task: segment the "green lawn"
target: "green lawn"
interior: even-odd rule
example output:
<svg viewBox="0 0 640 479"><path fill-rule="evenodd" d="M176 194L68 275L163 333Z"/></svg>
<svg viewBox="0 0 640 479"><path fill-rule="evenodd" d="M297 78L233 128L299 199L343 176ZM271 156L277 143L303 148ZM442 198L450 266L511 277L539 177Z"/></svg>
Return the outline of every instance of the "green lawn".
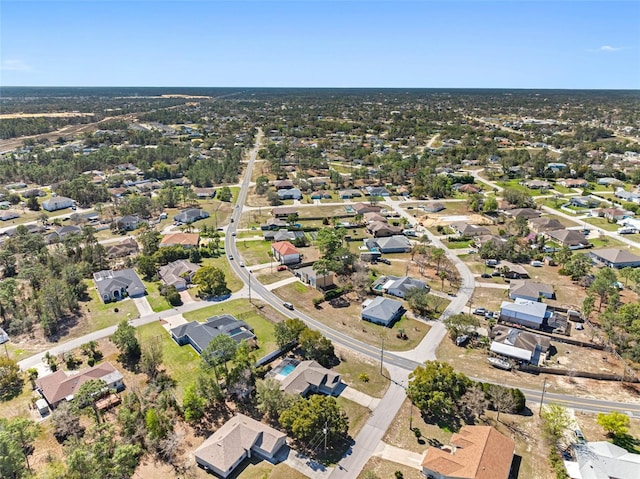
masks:
<svg viewBox="0 0 640 479"><path fill-rule="evenodd" d="M178 395L181 396L184 388L193 382L197 376L197 372L200 361L199 356L191 346L180 346L171 338L169 334L158 321L137 328L137 333L141 342L149 341L153 338L158 340L161 344L163 353L163 364L170 376L177 382L178 388Z"/></svg>
<svg viewBox="0 0 640 479"><path fill-rule="evenodd" d="M603 218L587 218L583 220L588 223L601 228L607 231L617 231L620 226L614 223L610 223L607 219Z"/></svg>
<svg viewBox="0 0 640 479"><path fill-rule="evenodd" d="M468 248L470 247L472 242L471 240L466 240L468 241L448 241L445 243L448 249L461 249Z"/></svg>
<svg viewBox="0 0 640 479"><path fill-rule="evenodd" d="M339 365L333 368L337 372L341 374L343 382L355 389L371 396L379 398L383 397L389 385L388 375L385 370L385 376L381 375L379 365L370 360L362 359L354 354L344 353L339 353L339 357L341 361ZM363 374L367 375L367 382L363 381L359 376Z"/></svg>
<svg viewBox="0 0 640 479"><path fill-rule="evenodd" d="M628 249L628 246L624 243L618 240L612 238L606 237L590 239L588 241L596 248L621 248Z"/></svg>
<svg viewBox="0 0 640 479"><path fill-rule="evenodd" d="M165 298L166 297L161 296L159 291L160 283L158 282L153 282L143 281L144 284L147 290L147 299L150 305L154 312L159 312L167 310L172 308L172 307Z"/></svg>
<svg viewBox="0 0 640 479"><path fill-rule="evenodd" d="M274 324L263 316L261 311L253 305L247 300L241 299L217 304L194 311L186 313L183 316L189 321L195 320L201 322L212 316L223 314L229 314L248 323L254 330L254 332L258 339L259 348L254 352L257 359L277 349L274 334Z"/></svg>
<svg viewBox="0 0 640 479"><path fill-rule="evenodd" d="M552 186L552 189L560 193L567 194L575 193L575 190L571 188L568 188L557 183Z"/></svg>
<svg viewBox="0 0 640 479"><path fill-rule="evenodd" d="M244 284L240 278L233 272L226 254L222 254L216 258L204 258L200 264L202 266L214 266L222 270L225 275L227 286L232 292L234 292L241 290ZM194 296L197 288L192 288L188 291L194 291Z"/></svg>
<svg viewBox="0 0 640 479"><path fill-rule="evenodd" d="M97 331L117 324L124 319L134 319L140 317L134 302L129 299L105 304L100 299L96 289L93 288L88 291L91 301L84 303L87 313L90 318L90 322L89 331L83 331L83 335L88 332Z"/></svg>
<svg viewBox="0 0 640 479"><path fill-rule="evenodd" d="M262 240L237 240L236 245L239 253L247 265L254 265L258 264L269 263L270 259L269 253L271 250L271 242Z"/></svg>
<svg viewBox="0 0 640 479"><path fill-rule="evenodd" d="M368 419L370 413L369 409L354 402L339 396L336 400L338 404L345 412L348 418L349 426L348 432L350 436L354 438L360 431Z"/></svg>

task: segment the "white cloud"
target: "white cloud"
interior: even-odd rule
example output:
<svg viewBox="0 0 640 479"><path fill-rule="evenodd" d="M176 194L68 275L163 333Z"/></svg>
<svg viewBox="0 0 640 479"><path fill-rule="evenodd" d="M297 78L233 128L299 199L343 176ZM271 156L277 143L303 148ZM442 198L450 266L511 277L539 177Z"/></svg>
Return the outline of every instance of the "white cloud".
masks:
<svg viewBox="0 0 640 479"><path fill-rule="evenodd" d="M25 72L32 71L31 66L27 64L24 60L18 59L7 59L2 61L1 68L4 71L21 71Z"/></svg>
<svg viewBox="0 0 640 479"><path fill-rule="evenodd" d="M623 49L619 47L615 47L608 45L604 45L594 50L590 50L590 51L595 52L614 52L622 50Z"/></svg>

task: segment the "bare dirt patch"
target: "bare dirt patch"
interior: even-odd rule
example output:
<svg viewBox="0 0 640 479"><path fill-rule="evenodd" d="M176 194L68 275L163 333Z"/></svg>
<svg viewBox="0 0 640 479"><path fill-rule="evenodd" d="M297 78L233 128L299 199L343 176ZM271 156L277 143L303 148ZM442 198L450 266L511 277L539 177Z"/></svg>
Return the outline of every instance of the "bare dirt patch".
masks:
<svg viewBox="0 0 640 479"><path fill-rule="evenodd" d="M83 117L93 117L95 113L68 112L58 112L56 113L22 113L0 114L0 119L35 118L43 117L60 118Z"/></svg>

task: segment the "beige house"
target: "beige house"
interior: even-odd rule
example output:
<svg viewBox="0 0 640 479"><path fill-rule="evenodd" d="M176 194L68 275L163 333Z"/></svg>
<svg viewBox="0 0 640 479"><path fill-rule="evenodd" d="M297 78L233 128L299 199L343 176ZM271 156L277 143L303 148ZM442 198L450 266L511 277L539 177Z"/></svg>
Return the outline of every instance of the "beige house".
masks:
<svg viewBox="0 0 640 479"><path fill-rule="evenodd" d="M257 456L271 462L275 462L275 457L278 452L286 443L286 434L242 414L236 414L194 451L196 463L207 471L211 471L223 478L228 477L244 459Z"/></svg>

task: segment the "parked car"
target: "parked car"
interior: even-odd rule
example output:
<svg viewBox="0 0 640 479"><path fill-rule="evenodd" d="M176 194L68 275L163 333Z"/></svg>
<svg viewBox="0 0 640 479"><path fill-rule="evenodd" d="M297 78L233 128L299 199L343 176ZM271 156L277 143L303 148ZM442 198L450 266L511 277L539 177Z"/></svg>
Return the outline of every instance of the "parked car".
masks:
<svg viewBox="0 0 640 479"><path fill-rule="evenodd" d="M485 318L489 319L494 318L494 312L488 311L486 312L485 313Z"/></svg>
<svg viewBox="0 0 640 479"><path fill-rule="evenodd" d="M494 259L489 259L485 261L485 265L487 266L494 267L498 265L498 260Z"/></svg>
<svg viewBox="0 0 640 479"><path fill-rule="evenodd" d="M277 271L283 271L287 270L287 266L283 265L281 265L277 267Z"/></svg>
<svg viewBox="0 0 640 479"><path fill-rule="evenodd" d="M383 258L379 258L378 261L384 264L389 265L391 264L390 260Z"/></svg>
<svg viewBox="0 0 640 479"><path fill-rule="evenodd" d="M584 328L583 324L579 323L577 323L575 329L578 330L584 330Z"/></svg>
<svg viewBox="0 0 640 479"><path fill-rule="evenodd" d="M582 444L583 443L585 442L585 439L580 429L576 429L575 428L574 433L578 442Z"/></svg>
<svg viewBox="0 0 640 479"><path fill-rule="evenodd" d="M543 262L535 260L533 261L531 261L530 265L534 267L541 267L543 266Z"/></svg>
<svg viewBox="0 0 640 479"><path fill-rule="evenodd" d="M474 309L473 314L478 315L485 315L487 311L486 308L482 307Z"/></svg>
<svg viewBox="0 0 640 479"><path fill-rule="evenodd" d="M493 275L486 273L484 273L480 276L483 278L491 278L492 276Z"/></svg>

